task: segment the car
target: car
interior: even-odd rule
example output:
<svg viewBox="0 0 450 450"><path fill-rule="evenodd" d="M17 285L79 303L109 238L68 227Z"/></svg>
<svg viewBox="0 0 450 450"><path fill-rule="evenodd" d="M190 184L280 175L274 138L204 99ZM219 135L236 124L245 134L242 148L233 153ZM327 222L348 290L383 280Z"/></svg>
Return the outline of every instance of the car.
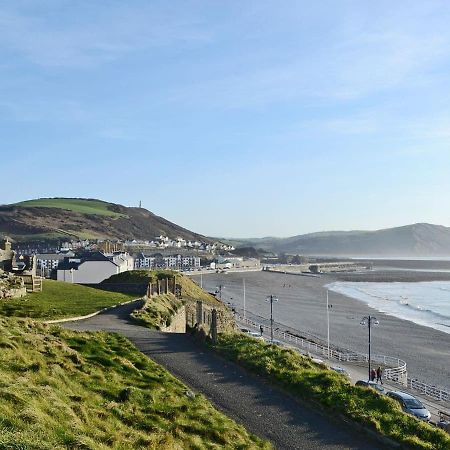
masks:
<svg viewBox="0 0 450 450"><path fill-rule="evenodd" d="M263 336L260 333L256 332L249 331L247 334L252 337L255 338L264 340Z"/></svg>
<svg viewBox="0 0 450 450"><path fill-rule="evenodd" d="M316 364L323 365L325 365L325 363L322 359L318 358L311 358L311 361Z"/></svg>
<svg viewBox="0 0 450 450"><path fill-rule="evenodd" d="M339 366L330 366L330 369L349 378L350 378L350 376L348 372L343 368Z"/></svg>
<svg viewBox="0 0 450 450"><path fill-rule="evenodd" d="M264 340L266 341L266 343L279 346L280 347L285 347L286 345L285 343L276 339L270 340L272 339L268 338Z"/></svg>
<svg viewBox="0 0 450 450"><path fill-rule="evenodd" d="M383 386L373 381L358 380L355 384L357 386L359 386L371 388L375 390L381 394L385 394L386 392Z"/></svg>
<svg viewBox="0 0 450 450"><path fill-rule="evenodd" d="M399 391L391 391L386 394L390 397L399 402L403 410L407 413L412 415L421 420L428 422L431 418L431 414L420 401L413 396L409 394Z"/></svg>

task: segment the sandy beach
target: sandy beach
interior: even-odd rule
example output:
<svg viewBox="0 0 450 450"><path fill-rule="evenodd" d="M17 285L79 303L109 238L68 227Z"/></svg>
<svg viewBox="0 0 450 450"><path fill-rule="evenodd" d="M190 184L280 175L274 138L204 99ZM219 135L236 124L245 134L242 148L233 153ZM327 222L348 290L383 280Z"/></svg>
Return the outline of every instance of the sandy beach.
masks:
<svg viewBox="0 0 450 450"><path fill-rule="evenodd" d="M330 291L330 339L332 343L355 351L368 353L368 328L360 325L361 318L368 314L376 315L380 325L372 330L372 352L400 358L406 361L409 374L421 380L444 387L450 387L450 334L445 333L388 315L372 309L362 302ZM335 281L347 279L344 275L323 275L319 277L312 277L264 272L249 273L209 274L203 277L203 287L209 291L214 291L216 287L223 284L222 301L234 303L238 308L243 308L243 277L246 285L246 310L270 318L270 306L265 300L268 294L275 294L279 300L274 306L274 319L278 322L298 330L310 333L324 340L327 336L326 317L326 290L324 286ZM396 273L377 274L377 281L395 281L398 276L404 281L429 281L431 277L430 273ZM359 280L374 281L369 272L368 277L356 275ZM193 277L199 283L199 277Z"/></svg>

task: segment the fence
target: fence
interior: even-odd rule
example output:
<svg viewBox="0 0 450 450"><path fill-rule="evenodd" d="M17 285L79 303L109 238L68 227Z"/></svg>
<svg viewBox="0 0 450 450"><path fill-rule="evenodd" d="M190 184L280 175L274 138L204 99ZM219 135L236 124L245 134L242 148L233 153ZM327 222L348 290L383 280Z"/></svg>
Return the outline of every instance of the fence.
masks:
<svg viewBox="0 0 450 450"><path fill-rule="evenodd" d="M441 401L450 402L450 390L425 383L414 378L409 378L407 372L407 367L406 362L398 358L382 355L371 355L371 361L380 364L384 365L384 378L403 385L435 399ZM301 351L311 353L339 361L359 363L360 362L368 363L368 355L350 351L351 350L338 350L316 342L315 341L297 336L291 333L274 329L273 334L287 342L293 343ZM262 326L265 331L270 331L270 326L262 324L236 313L236 319L242 322L258 329Z"/></svg>
<svg viewBox="0 0 450 450"><path fill-rule="evenodd" d="M274 330L273 334L285 341L293 344L299 349L307 353L311 352L317 355L346 362L368 362L368 355L350 351L351 350L338 350L316 342L292 334L288 332L278 330ZM385 367L384 372L384 378L406 385L407 383L407 371L406 362L400 359L383 355L371 355L371 361L375 363L381 364ZM252 320L236 314L236 318L242 322L254 327L259 328L262 326L265 331L269 331L270 327L266 325L258 323Z"/></svg>

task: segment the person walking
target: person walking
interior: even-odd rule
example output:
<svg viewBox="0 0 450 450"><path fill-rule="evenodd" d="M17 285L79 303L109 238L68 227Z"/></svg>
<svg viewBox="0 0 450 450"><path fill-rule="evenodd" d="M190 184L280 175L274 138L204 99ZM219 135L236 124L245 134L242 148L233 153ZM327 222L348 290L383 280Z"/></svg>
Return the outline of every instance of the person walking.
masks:
<svg viewBox="0 0 450 450"><path fill-rule="evenodd" d="M376 380L377 384L379 381L382 385L383 384L382 377L382 370L380 366L379 366L376 371Z"/></svg>
<svg viewBox="0 0 450 450"><path fill-rule="evenodd" d="M372 369L370 373L370 381L375 381L376 375L376 373L375 369Z"/></svg>
<svg viewBox="0 0 450 450"><path fill-rule="evenodd" d="M262 336L263 335L263 331L264 331L263 325L260 325L260 335Z"/></svg>

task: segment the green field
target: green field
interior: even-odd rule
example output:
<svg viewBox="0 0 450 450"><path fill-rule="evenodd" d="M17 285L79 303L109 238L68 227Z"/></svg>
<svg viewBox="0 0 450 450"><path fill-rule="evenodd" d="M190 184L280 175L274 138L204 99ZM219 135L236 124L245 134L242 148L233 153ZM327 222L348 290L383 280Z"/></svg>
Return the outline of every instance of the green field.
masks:
<svg viewBox="0 0 450 450"><path fill-rule="evenodd" d="M204 396L195 394L161 367L143 355L127 339L115 334L99 333L78 333L24 319L0 318L0 449L35 450L80 449L100 450L111 449L121 450L138 449L170 450L183 449L271 449L269 444L250 434L242 427L215 409Z"/></svg>
<svg viewBox="0 0 450 450"><path fill-rule="evenodd" d="M125 294L109 292L74 284L49 280L45 280L43 286L43 291L35 293L29 294L25 297L17 299L12 299L0 301L0 315L6 316L25 317L51 320L86 315L97 311L103 308L116 305L120 303L128 301L137 297L136 295Z"/></svg>
<svg viewBox="0 0 450 450"><path fill-rule="evenodd" d="M79 213L115 217L125 217L125 215L112 211L108 208L110 204L99 200L67 198L41 198L43 199L30 200L17 203L14 206L27 207L57 208Z"/></svg>
<svg viewBox="0 0 450 450"><path fill-rule="evenodd" d="M259 340L240 334L222 334L214 348L226 357L244 366L251 371L281 386L293 395L303 400L319 404L332 415L340 414L398 442L408 449L425 450L450 450L450 435L403 412L395 401L370 389L354 386L342 375L328 369L323 365L312 362L310 358L304 357L294 351L263 343Z"/></svg>

